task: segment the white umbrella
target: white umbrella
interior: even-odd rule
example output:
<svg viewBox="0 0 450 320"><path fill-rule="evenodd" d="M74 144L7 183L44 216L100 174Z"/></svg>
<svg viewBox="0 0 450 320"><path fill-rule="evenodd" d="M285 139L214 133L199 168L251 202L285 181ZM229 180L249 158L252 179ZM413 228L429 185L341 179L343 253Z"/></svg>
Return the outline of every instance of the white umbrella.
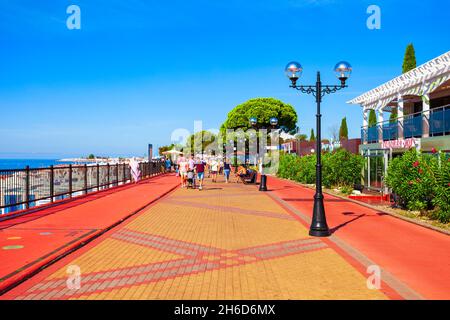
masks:
<svg viewBox="0 0 450 320"><path fill-rule="evenodd" d="M183 154L183 153L174 149L168 151L162 152L162 154L167 155L167 154L174 155L178 155Z"/></svg>

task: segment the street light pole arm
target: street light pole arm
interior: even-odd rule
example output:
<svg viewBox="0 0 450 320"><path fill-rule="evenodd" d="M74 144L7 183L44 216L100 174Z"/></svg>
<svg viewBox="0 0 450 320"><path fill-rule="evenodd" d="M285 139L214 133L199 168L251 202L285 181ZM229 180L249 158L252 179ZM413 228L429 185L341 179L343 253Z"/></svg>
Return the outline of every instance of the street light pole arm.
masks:
<svg viewBox="0 0 450 320"><path fill-rule="evenodd" d="M331 94L348 87L347 85L341 86L343 85L322 85L321 88L321 97L325 96L327 94ZM312 94L315 98L317 94L316 85L291 85L290 87L300 91L303 93L310 94Z"/></svg>
<svg viewBox="0 0 450 320"><path fill-rule="evenodd" d="M302 93L313 94L313 96L316 96L316 86L308 85L298 85L300 86L295 85L291 85L290 87L295 89L301 91Z"/></svg>
<svg viewBox="0 0 450 320"><path fill-rule="evenodd" d="M327 94L331 94L336 92L342 89L348 87L345 85L322 85L321 95L322 97L326 95Z"/></svg>

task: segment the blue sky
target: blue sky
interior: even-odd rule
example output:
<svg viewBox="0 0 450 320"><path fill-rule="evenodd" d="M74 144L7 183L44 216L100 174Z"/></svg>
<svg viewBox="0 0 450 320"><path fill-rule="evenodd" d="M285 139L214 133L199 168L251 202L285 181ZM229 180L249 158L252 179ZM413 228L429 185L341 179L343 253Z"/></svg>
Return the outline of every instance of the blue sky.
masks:
<svg viewBox="0 0 450 320"><path fill-rule="evenodd" d="M304 67L303 83L313 83L316 71L320 70L325 83L337 83L332 68L338 60L348 60L355 68L347 90L325 98L323 105L323 136L329 136L329 127L340 124L342 117L347 116L350 137L358 137L362 119L360 107L347 105L346 101L400 74L405 47L410 42L414 42L418 65L450 50L450 20L448 16L450 5L447 1L430 0L426 1L272 0L199 0L195 1L109 0L34 1L30 0L0 0L0 157L61 157L85 155L91 153L102 155L144 155L148 142L157 146L169 143L171 132L178 127L193 131L193 120L202 120L205 129L218 128L234 106L254 97L275 97L293 105L297 110L301 132L308 133L315 124L315 106L312 96L300 95L289 88L283 70L287 62L298 59ZM69 30L66 26L66 7L76 3L81 9L81 30ZM366 27L367 7L376 3L381 9L381 30L370 30Z"/></svg>

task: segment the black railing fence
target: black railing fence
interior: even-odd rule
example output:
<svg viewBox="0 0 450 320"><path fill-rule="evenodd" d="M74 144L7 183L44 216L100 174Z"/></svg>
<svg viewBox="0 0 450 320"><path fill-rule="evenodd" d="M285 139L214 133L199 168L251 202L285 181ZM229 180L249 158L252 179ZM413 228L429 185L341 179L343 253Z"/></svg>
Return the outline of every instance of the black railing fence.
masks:
<svg viewBox="0 0 450 320"><path fill-rule="evenodd" d="M82 165L52 166L45 168L38 168L12 169L0 170L0 215L12 212L42 205L65 199L87 194L93 192L102 190L132 182L131 172L128 164L121 163L119 164L94 165L88 164ZM140 162L141 179L152 177L162 172L162 161Z"/></svg>

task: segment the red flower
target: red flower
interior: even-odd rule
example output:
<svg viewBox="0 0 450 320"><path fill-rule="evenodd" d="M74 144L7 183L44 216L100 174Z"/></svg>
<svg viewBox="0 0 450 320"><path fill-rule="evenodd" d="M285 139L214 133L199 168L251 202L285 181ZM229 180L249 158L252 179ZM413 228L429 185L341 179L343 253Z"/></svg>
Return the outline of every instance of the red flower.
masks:
<svg viewBox="0 0 450 320"><path fill-rule="evenodd" d="M409 181L408 184L411 185L413 184L413 181Z"/></svg>
<svg viewBox="0 0 450 320"><path fill-rule="evenodd" d="M450 183L448 183L449 188L450 187Z"/></svg>
<svg viewBox="0 0 450 320"><path fill-rule="evenodd" d="M418 172L420 173L418 174L422 174L423 172L423 170L419 168Z"/></svg>
<svg viewBox="0 0 450 320"><path fill-rule="evenodd" d="M434 147L431 149L431 150L434 155L437 151Z"/></svg>
<svg viewBox="0 0 450 320"><path fill-rule="evenodd" d="M419 162L417 161L416 160L413 164L413 167L418 167L419 166Z"/></svg>

